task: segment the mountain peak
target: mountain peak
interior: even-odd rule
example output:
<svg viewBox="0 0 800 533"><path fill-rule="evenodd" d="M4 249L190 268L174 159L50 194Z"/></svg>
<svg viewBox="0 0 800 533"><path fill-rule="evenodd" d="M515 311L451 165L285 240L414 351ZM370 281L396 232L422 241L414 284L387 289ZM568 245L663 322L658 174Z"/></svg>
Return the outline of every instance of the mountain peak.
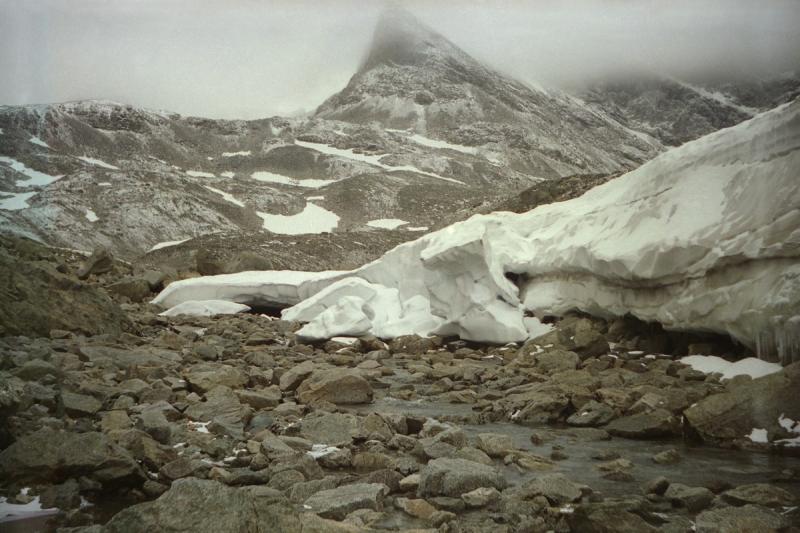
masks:
<svg viewBox="0 0 800 533"><path fill-rule="evenodd" d="M397 6L386 8L382 13L376 25L371 46L364 62L360 70L365 71L382 64L387 65L420 65L425 63L433 57L450 56L461 56L465 55L461 50L440 34L423 23L409 12Z"/></svg>

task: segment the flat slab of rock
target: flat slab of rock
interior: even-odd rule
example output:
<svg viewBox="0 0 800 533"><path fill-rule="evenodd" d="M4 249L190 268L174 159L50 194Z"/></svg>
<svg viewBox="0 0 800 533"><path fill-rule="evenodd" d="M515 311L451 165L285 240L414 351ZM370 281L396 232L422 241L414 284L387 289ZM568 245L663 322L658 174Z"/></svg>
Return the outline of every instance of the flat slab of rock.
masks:
<svg viewBox="0 0 800 533"><path fill-rule="evenodd" d="M785 507L795 505L797 500L793 494L779 487L763 483L743 485L729 490L722 494L722 499L734 505L754 504L761 505L768 507Z"/></svg>
<svg viewBox="0 0 800 533"><path fill-rule="evenodd" d="M605 428L610 434L627 438L638 439L643 439L667 437L679 434L680 430L680 421L668 411L661 409L656 409L650 412L635 414L617 419L608 424Z"/></svg>
<svg viewBox="0 0 800 533"><path fill-rule="evenodd" d="M361 509L369 509L377 511L383 510L383 500L389 489L386 485L375 483L356 483L318 492L305 501L304 508L322 517L340 520L353 511Z"/></svg>
<svg viewBox="0 0 800 533"><path fill-rule="evenodd" d="M698 515L695 521L697 533L739 533L744 532L775 533L789 526L789 519L770 509L754 505L746 505L742 507L729 507L717 508L705 511Z"/></svg>
<svg viewBox="0 0 800 533"><path fill-rule="evenodd" d="M503 475L491 466L461 459L438 458L430 461L420 472L420 480L418 491L419 497L430 496L444 496L459 497L463 494L481 487L491 487L501 490L506 487L507 483Z"/></svg>
<svg viewBox="0 0 800 533"><path fill-rule="evenodd" d="M306 404L316 401L326 401L336 404L358 404L371 403L373 398L373 391L371 385L356 371L344 369L333 369L335 370L316 371L297 388L298 400Z"/></svg>

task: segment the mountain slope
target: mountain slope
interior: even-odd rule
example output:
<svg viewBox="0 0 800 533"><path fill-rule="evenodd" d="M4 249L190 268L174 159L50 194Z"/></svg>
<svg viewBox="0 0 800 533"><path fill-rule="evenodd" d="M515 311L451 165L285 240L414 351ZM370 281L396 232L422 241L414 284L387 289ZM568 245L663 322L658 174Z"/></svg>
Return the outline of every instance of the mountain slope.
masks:
<svg viewBox="0 0 800 533"><path fill-rule="evenodd" d="M377 122L385 128L404 129L472 147L490 147L503 154L503 160L516 169L546 177L557 177L579 173L608 172L633 168L662 150L659 142L626 128L604 114L563 93L533 88L482 65L445 38L422 24L405 11L388 10L379 21L371 48L362 66L343 90L323 103L316 112L317 117L357 123Z"/></svg>

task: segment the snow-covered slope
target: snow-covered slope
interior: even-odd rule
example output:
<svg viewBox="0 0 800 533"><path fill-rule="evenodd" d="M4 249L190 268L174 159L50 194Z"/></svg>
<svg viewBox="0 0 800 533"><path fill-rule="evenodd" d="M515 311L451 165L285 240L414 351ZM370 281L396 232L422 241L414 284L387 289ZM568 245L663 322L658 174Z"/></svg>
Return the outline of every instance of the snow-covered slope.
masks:
<svg viewBox="0 0 800 533"><path fill-rule="evenodd" d="M535 322L526 323L526 311L540 316L578 309L604 316L631 314L648 321L658 321L668 328L726 332L753 348L775 338L783 343L769 349L784 354L798 349L789 345L800 329L800 101L795 101L748 121L671 150L634 171L598 187L573 200L542 206L524 214L502 213L474 217L395 248L380 259L350 273L334 277L303 279L293 293L314 295L284 312L284 318L310 321L299 333L314 338L363 333L392 334L433 331L475 340L502 342L523 340ZM169 286L155 301L169 305L195 298L192 287L219 286L214 278L200 278ZM245 291L215 292L214 297L248 303L250 296ZM275 273L262 272L259 293L263 298Z"/></svg>

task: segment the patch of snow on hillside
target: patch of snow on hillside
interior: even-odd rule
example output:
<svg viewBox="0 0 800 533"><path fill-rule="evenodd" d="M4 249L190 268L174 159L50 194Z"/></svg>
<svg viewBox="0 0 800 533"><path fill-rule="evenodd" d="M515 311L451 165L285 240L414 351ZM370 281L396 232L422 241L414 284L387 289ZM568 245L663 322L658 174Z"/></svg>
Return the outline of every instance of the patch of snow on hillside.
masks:
<svg viewBox="0 0 800 533"><path fill-rule="evenodd" d="M752 357L743 359L735 362L731 362L716 356L693 355L684 357L678 360L682 363L692 367L693 369L707 374L716 373L722 374L722 379L729 379L741 375L748 375L754 379L780 371L782 368L781 364L768 362Z"/></svg>
<svg viewBox="0 0 800 533"><path fill-rule="evenodd" d="M186 171L186 174L193 177L199 177L212 178L216 177L215 174L202 171L188 170L190 171Z"/></svg>
<svg viewBox="0 0 800 533"><path fill-rule="evenodd" d="M404 228L408 231L417 232L427 231L430 228L427 226L417 226L413 227L408 227Z"/></svg>
<svg viewBox="0 0 800 533"><path fill-rule="evenodd" d="M231 171L226 171L221 173L221 176L228 178L233 178L235 175L235 173Z"/></svg>
<svg viewBox="0 0 800 533"><path fill-rule="evenodd" d="M164 248L174 246L181 244L190 240L190 238L185 238L187 239L160 242L151 247L147 252L150 252Z"/></svg>
<svg viewBox="0 0 800 533"><path fill-rule="evenodd" d="M336 182L336 180L314 179L297 179L265 171L252 172L251 177L255 180L268 183L273 183L314 189L321 188Z"/></svg>
<svg viewBox="0 0 800 533"><path fill-rule="evenodd" d="M316 234L329 232L336 228L340 219L338 215L319 206L309 201L300 213L293 215L276 215L260 212L256 214L263 219L263 228L268 230L274 233L292 235L305 234Z"/></svg>
<svg viewBox="0 0 800 533"><path fill-rule="evenodd" d="M408 222L400 219L375 219L377 220L372 220L366 223L367 226L375 228L386 229L395 229L403 225L409 224Z"/></svg>
<svg viewBox="0 0 800 533"><path fill-rule="evenodd" d="M16 185L21 187L28 186L46 186L64 176L62 175L53 176L35 170L28 167L24 164L14 159L0 155L0 163L3 163L9 166L14 170L24 175L30 179L26 180L17 180Z"/></svg>
<svg viewBox="0 0 800 533"><path fill-rule="evenodd" d="M413 134L408 137L409 139L418 144L428 147L442 149L448 149L471 155L476 155L478 151L477 148L462 145L452 144L445 141L430 138L417 134Z"/></svg>
<svg viewBox="0 0 800 533"><path fill-rule="evenodd" d="M113 165L105 162L99 159L89 157L85 156L78 156L77 158L91 165L112 170L119 170L119 167Z"/></svg>
<svg viewBox="0 0 800 533"><path fill-rule="evenodd" d="M223 152L221 155L224 157L247 156L250 156L252 151L248 150L247 151L229 152Z"/></svg>
<svg viewBox="0 0 800 533"><path fill-rule="evenodd" d="M108 182L99 182L97 185L101 187L111 187L112 185L112 183Z"/></svg>
<svg viewBox="0 0 800 533"><path fill-rule="evenodd" d="M306 198L308 199L306 200L313 201L321 201L325 199L325 196L310 196Z"/></svg>
<svg viewBox="0 0 800 533"><path fill-rule="evenodd" d="M34 192L18 193L7 193L0 191L0 195L6 194L10 194L11 196L7 198L0 198L0 209L12 211L13 210L20 210L29 207L28 200L38 193Z"/></svg>
<svg viewBox="0 0 800 533"><path fill-rule="evenodd" d="M32 136L27 140L31 143L45 148L50 148L48 144L36 136Z"/></svg>
<svg viewBox="0 0 800 533"><path fill-rule="evenodd" d="M91 222L95 222L99 220L99 218L96 214L92 209L86 209L85 214L85 218L89 221Z"/></svg>
<svg viewBox="0 0 800 533"><path fill-rule="evenodd" d="M241 207L245 207L244 203L240 201L230 194L224 191L208 186L203 186L208 190L222 196L224 200L234 205Z"/></svg>
<svg viewBox="0 0 800 533"><path fill-rule="evenodd" d="M413 166L409 165L394 166L382 163L380 160L388 154L371 155L356 153L351 149L341 149L325 144L294 140L296 145L317 151L324 154L334 156L345 158L375 166L391 172L396 171L407 171L450 182L465 185L462 181L421 170Z"/></svg>

